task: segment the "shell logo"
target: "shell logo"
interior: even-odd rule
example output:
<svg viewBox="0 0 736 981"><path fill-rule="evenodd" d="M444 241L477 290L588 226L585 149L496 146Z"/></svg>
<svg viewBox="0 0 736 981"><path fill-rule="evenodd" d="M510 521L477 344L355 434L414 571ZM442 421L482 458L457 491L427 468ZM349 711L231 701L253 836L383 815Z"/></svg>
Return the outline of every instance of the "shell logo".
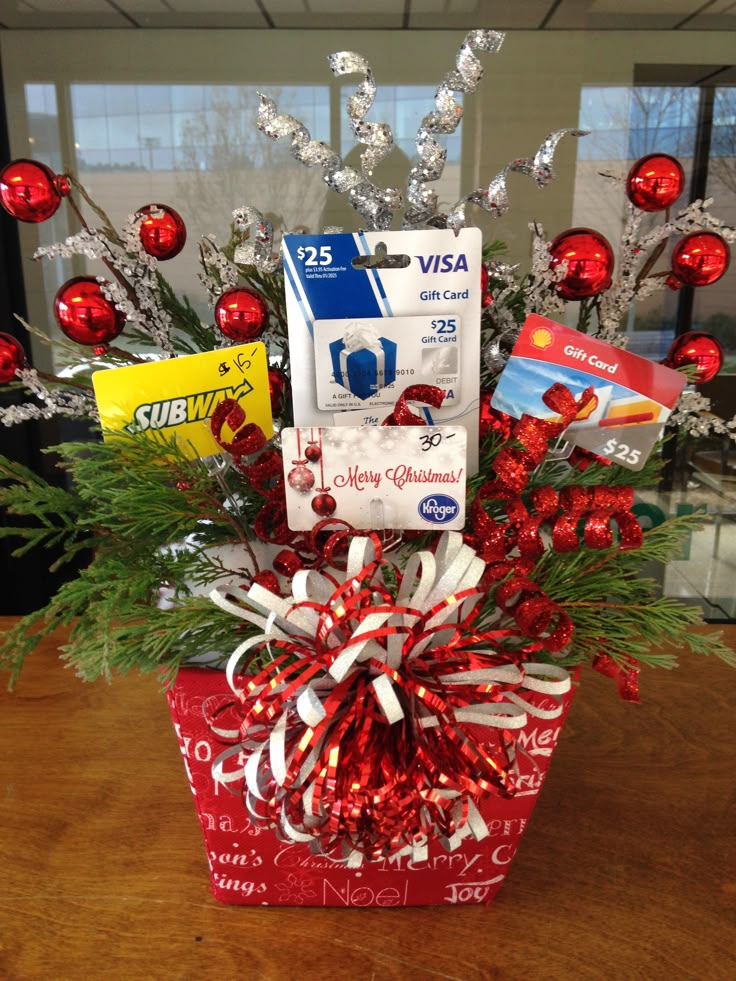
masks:
<svg viewBox="0 0 736 981"><path fill-rule="evenodd" d="M544 350L550 346L553 342L553 336L551 331L544 327L538 327L531 332L530 341L533 346L539 349Z"/></svg>
<svg viewBox="0 0 736 981"><path fill-rule="evenodd" d="M598 396L594 394L587 404L578 412L574 418L574 421L581 421L590 418L597 409L599 402Z"/></svg>

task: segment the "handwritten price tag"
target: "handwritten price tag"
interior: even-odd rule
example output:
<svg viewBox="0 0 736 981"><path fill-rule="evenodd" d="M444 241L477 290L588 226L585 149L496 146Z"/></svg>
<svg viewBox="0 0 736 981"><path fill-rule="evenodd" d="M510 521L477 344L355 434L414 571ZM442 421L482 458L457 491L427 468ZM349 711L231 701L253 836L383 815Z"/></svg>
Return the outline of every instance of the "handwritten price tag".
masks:
<svg viewBox="0 0 736 981"><path fill-rule="evenodd" d="M319 427L285 429L282 433L288 524L292 530L308 530L325 517L341 519L358 529L410 529L414 530L461 529L464 524L466 472L466 429L461 426L407 427Z"/></svg>

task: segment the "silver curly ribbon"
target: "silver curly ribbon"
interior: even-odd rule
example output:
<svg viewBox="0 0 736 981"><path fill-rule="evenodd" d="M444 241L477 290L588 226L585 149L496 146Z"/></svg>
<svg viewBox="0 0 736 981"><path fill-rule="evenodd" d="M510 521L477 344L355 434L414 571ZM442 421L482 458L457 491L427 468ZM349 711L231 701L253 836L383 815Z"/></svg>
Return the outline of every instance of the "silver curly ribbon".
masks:
<svg viewBox="0 0 736 981"><path fill-rule="evenodd" d="M273 227L271 222L267 219L256 209L249 206L243 206L233 211L233 219L239 231L249 231L249 240L237 247L234 254L234 259L236 263L244 265L254 265L261 273L272 273L281 267L282 261L280 255L273 255Z"/></svg>
<svg viewBox="0 0 736 981"><path fill-rule="evenodd" d="M566 135L578 137L587 135L588 131L573 129L562 129L553 132L544 141L534 157L521 158L511 161L494 177L486 188L479 188L463 198L453 207L446 219L446 226L457 232L466 225L465 211L467 203L476 204L495 217L499 217L508 211L507 175L512 172L519 173L531 177L540 189L555 179L552 165L555 151L558 143Z"/></svg>
<svg viewBox="0 0 736 981"><path fill-rule="evenodd" d="M358 142L366 146L361 156L361 164L362 172L365 177L370 177L375 167L393 148L394 143L392 131L388 124L371 122L364 119L374 102L376 93L376 83L370 66L364 57L354 52L344 51L329 55L328 61L333 74L337 77L349 74L363 73L364 78L354 94L347 101L347 111L353 132Z"/></svg>
<svg viewBox="0 0 736 981"><path fill-rule="evenodd" d="M409 204L404 217L403 227L410 228L427 222L435 216L437 209L437 192L425 186L441 177L446 162L447 150L434 139L434 134L452 134L457 128L463 116L463 108L453 96L451 92L470 93L475 91L483 75L483 67L473 51L480 50L495 54L500 48L506 35L502 32L487 30L475 30L467 34L457 53L455 69L448 73L438 87L435 98L436 109L425 116L417 133L416 142L419 160L411 169L408 180L407 196Z"/></svg>
<svg viewBox="0 0 736 981"><path fill-rule="evenodd" d="M298 161L308 167L319 166L323 172L323 179L329 188L341 194L347 194L350 204L365 220L370 230L385 230L390 226L394 211L401 207L402 197L397 189L379 187L350 167L344 165L341 157L328 145L321 141L312 140L307 128L295 118L285 114L278 114L275 102L261 94L257 122L258 128L274 141L287 137L291 137L291 154Z"/></svg>

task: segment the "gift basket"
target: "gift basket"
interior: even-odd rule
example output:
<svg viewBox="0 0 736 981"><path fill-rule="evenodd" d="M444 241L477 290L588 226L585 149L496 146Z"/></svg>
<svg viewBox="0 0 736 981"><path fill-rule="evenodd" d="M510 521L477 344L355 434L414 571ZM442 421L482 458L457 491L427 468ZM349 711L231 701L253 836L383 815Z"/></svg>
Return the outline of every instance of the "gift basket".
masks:
<svg viewBox="0 0 736 981"><path fill-rule="evenodd" d="M375 906L490 903L505 875L543 781L584 665L611 677L621 697L637 702L640 667L675 665L664 643L736 661L715 634L692 631L700 612L662 595L642 571L650 562L667 562L703 517L681 514L644 531L635 513L634 491L655 481L667 427L733 433L736 423L698 414L708 404L689 387L718 373L723 355L717 340L696 331L676 339L663 365L626 352L622 322L635 299L659 289L709 285L725 273L735 235L699 200L672 214L685 183L681 165L667 154L651 154L618 181L629 202L617 271L611 245L594 229L573 227L551 241L534 225L532 267L524 276L469 224L473 207L500 216L510 205L509 174L542 188L553 180L553 156L560 140L585 134L561 129L442 213L433 186L444 170L443 138L457 130L463 113L458 97L471 95L504 35L483 29L467 34L422 123L405 193L378 185L373 174L394 144L389 125L368 120L377 87L366 59L349 51L330 56L332 73L360 77L347 109L362 161L356 170L263 94L256 123L267 139L289 141L295 162L319 169L329 189L350 199L360 230L284 234L277 245L273 226L250 203L234 210L231 241L200 240L201 280L214 311L210 324L172 290L159 268L184 248L187 230L174 208L157 202L140 207L119 232L72 174L57 176L39 161L15 160L0 172L1 204L20 221L43 222L66 200L80 220L79 233L36 252L40 259L84 255L106 267L104 275L76 276L59 288L53 309L73 371L53 375L32 368L14 336L0 334L0 382L35 396L0 409L3 425L60 416L90 420L92 438L55 447L67 483L55 486L10 460L0 458L0 503L15 519L1 534L19 536L18 555L29 548L62 545L62 561L87 558L44 608L23 618L0 642L0 660L14 679L40 637L64 624L72 629L61 655L87 681L134 669L161 674L202 826L215 896L226 903ZM655 269L672 237L678 238L670 269ZM568 303L579 304L577 329L564 325ZM665 212L654 227L642 219Z"/></svg>

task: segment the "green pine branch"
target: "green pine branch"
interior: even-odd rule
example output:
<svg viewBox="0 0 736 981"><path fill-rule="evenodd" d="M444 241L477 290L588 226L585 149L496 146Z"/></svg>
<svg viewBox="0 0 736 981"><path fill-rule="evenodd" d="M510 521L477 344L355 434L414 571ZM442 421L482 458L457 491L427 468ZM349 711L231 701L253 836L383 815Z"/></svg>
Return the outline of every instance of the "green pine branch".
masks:
<svg viewBox="0 0 736 981"><path fill-rule="evenodd" d="M51 568L55 569L73 557L76 553L90 545L92 536L85 520L83 505L79 497L63 488L50 484L29 469L0 455L0 508L15 518L27 520L28 524L15 523L0 526L0 538L19 539L23 542L10 553L14 557L20 557L37 547L51 548L62 544L65 552Z"/></svg>

